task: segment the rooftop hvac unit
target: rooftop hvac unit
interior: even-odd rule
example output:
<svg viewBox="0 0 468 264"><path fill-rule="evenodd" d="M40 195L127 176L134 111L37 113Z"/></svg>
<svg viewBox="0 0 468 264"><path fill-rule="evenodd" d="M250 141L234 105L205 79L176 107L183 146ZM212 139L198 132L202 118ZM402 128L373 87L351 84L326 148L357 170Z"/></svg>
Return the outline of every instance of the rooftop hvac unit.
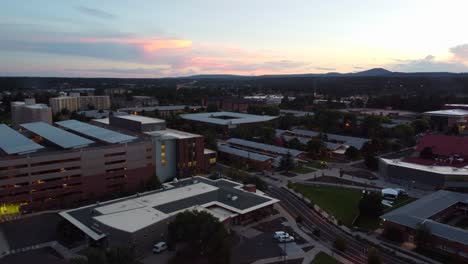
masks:
<svg viewBox="0 0 468 264"><path fill-rule="evenodd" d="M238 198L238 196L234 196L231 198L232 201L236 201Z"/></svg>

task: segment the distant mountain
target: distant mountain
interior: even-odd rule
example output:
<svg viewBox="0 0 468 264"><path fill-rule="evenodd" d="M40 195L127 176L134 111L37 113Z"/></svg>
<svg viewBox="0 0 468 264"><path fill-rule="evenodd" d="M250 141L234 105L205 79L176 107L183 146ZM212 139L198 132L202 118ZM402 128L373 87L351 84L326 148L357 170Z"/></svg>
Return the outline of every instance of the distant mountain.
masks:
<svg viewBox="0 0 468 264"><path fill-rule="evenodd" d="M398 72L394 72L381 68L375 68L363 71L354 73L343 73L333 72L322 74L315 74L311 73L301 74L289 74L267 75L250 76L242 75L216 74L197 75L185 77L180 78L193 79L254 79L277 78L284 78L293 77L297 78L306 77L426 77L433 78L450 77L454 77L459 76L468 77L468 73L461 73L439 72L418 72L410 73Z"/></svg>
<svg viewBox="0 0 468 264"><path fill-rule="evenodd" d="M382 68L376 68L368 70L364 71L350 74L353 76L388 76L393 74L393 72L387 70Z"/></svg>

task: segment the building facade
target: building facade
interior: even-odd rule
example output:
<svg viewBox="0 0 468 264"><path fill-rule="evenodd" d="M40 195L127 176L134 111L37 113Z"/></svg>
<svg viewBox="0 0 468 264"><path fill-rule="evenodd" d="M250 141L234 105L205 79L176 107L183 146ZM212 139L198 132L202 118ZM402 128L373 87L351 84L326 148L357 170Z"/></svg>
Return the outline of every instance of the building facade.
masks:
<svg viewBox="0 0 468 264"><path fill-rule="evenodd" d="M52 113L51 108L44 104L36 104L35 99L29 98L22 102L11 102L11 110L12 124L14 128L19 128L19 125L24 123L37 122L41 121L50 124L52 123Z"/></svg>
<svg viewBox="0 0 468 264"><path fill-rule="evenodd" d="M29 131L27 135L35 139L42 148L34 152L7 154L8 148L3 142L0 158L0 204L9 206L24 212L67 207L95 200L104 197L113 197L114 195L138 191L144 183L150 180L155 174L153 155L153 146L150 141L139 139L132 142L109 144L91 141L93 143L85 146L61 148L56 145L58 141L49 141L41 135L31 135ZM63 140L75 141L71 136Z"/></svg>
<svg viewBox="0 0 468 264"><path fill-rule="evenodd" d="M279 201L266 195L252 186L245 186L241 184L223 179L217 180L212 180L202 177L195 177L167 183L163 189L87 206L62 212L59 214L65 219L82 231L91 241L104 247L113 246L129 246L134 249L139 256L151 250L154 244L167 239L168 224L172 221L179 212L190 211L202 211L211 214L228 228L232 225L244 225L261 219L271 214L273 210L273 205Z"/></svg>
<svg viewBox="0 0 468 264"><path fill-rule="evenodd" d="M81 96L78 94L75 96L64 96L52 98L49 99L49 104L54 114L58 113L64 109L68 109L70 112L83 110L100 109L110 109L110 96Z"/></svg>

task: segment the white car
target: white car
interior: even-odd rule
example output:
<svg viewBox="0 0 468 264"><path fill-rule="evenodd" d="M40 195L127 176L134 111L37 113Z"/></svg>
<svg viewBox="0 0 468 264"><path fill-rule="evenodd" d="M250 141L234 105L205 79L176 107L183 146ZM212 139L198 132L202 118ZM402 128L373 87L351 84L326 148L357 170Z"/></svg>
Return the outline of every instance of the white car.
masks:
<svg viewBox="0 0 468 264"><path fill-rule="evenodd" d="M278 238L278 242L281 243L295 242L293 241L295 240L293 236L287 235L289 236L282 236Z"/></svg>
<svg viewBox="0 0 468 264"><path fill-rule="evenodd" d="M165 242L160 242L158 243L153 246L153 253L160 253L165 250L167 249L167 243Z"/></svg>
<svg viewBox="0 0 468 264"><path fill-rule="evenodd" d="M283 231L278 231L274 232L273 238L275 239L279 239L281 237L288 237L289 235L289 234Z"/></svg>

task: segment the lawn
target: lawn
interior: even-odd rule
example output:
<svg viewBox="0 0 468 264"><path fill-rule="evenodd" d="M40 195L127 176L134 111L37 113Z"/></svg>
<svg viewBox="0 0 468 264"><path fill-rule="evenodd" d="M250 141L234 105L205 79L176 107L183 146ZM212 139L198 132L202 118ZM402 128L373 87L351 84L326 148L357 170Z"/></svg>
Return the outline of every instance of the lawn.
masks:
<svg viewBox="0 0 468 264"><path fill-rule="evenodd" d="M298 184L292 184L293 188L304 195L324 210L333 215L346 226L351 227L354 219L359 213L358 205L362 195L359 190L340 188L336 187L314 186L310 186Z"/></svg>
<svg viewBox="0 0 468 264"><path fill-rule="evenodd" d="M336 260L336 259L327 254L323 252L319 252L315 257L313 261L309 264L339 264L342 263Z"/></svg>
<svg viewBox="0 0 468 264"><path fill-rule="evenodd" d="M309 173L314 171L316 170L307 167L301 166L297 167L296 167L291 171L299 174L304 174Z"/></svg>

